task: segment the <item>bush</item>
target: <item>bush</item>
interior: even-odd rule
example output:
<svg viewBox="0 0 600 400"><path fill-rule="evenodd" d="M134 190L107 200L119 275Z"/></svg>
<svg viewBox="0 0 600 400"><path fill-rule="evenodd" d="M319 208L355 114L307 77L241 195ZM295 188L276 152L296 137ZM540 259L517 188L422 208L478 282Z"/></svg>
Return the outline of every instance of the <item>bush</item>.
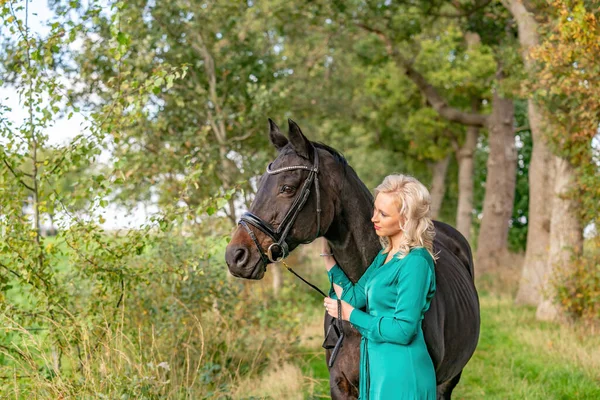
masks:
<svg viewBox="0 0 600 400"><path fill-rule="evenodd" d="M236 396L236 388L242 384L246 385L277 364L290 360L298 342L308 303L315 301L317 295L290 285L283 288L277 298L273 296L267 282L250 282L230 278L223 256L227 238L218 236L188 237L176 232L152 234L144 251L131 257L126 267L136 278L125 280L123 301L115 308L114 300L69 314L70 324L64 327L49 320L44 330L35 331L7 312L0 317L4 330L0 337L0 375L7 384L0 386L0 398L24 397L43 398L109 398L131 399L231 398ZM78 276L74 286L85 289L86 276ZM86 299L90 293L81 293Z"/></svg>
<svg viewBox="0 0 600 400"><path fill-rule="evenodd" d="M589 245L582 257L572 260L571 264L566 268L558 270L553 282L555 290L557 302L565 313L572 318L592 323L600 323L600 238L596 238L588 243Z"/></svg>

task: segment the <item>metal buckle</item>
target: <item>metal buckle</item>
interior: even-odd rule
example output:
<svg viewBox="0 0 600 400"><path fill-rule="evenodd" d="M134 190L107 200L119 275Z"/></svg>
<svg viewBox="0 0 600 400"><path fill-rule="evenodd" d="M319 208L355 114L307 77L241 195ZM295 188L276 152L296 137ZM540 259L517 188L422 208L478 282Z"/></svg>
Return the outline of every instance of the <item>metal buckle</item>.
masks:
<svg viewBox="0 0 600 400"><path fill-rule="evenodd" d="M286 256L285 251L283 247L277 243L272 243L267 250L267 255L270 261L273 262L279 262L283 260ZM276 259L273 258L273 256L272 252L273 246L277 246L279 249L281 253L280 257Z"/></svg>

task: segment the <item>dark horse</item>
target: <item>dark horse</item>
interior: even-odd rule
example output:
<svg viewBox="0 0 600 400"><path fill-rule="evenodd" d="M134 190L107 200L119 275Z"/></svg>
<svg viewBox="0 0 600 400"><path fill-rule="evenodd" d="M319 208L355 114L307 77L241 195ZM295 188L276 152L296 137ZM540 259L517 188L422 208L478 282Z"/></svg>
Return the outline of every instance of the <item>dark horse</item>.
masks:
<svg viewBox="0 0 600 400"><path fill-rule="evenodd" d="M256 280L263 278L268 263L281 259L300 244L310 242L323 235L328 241L339 265L354 283L359 279L382 247L370 221L374 201L372 195L343 157L337 151L323 144L311 142L304 136L297 124L289 120L289 139L283 135L270 119L270 140L279 153L260 180L258 190L249 212L244 214L226 250L226 259L231 275ZM475 350L478 341L480 324L479 301L473 279L473 264L470 246L464 237L449 225L435 221L434 251L440 255L436 265L437 292L423 321L424 336L436 371L438 399L450 399L452 391L459 381L463 369ZM336 399L355 399L358 395L360 334L345 320L343 326L345 338L330 373L331 398ZM325 312L325 328L331 324L331 317ZM326 350L326 362L331 358L331 350Z"/></svg>

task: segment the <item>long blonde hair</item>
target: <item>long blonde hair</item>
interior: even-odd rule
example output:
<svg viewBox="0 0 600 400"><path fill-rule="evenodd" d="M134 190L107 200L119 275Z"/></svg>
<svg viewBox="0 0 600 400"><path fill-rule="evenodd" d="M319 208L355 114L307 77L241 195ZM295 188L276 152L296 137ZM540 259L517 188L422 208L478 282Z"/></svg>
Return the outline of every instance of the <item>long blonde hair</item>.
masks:
<svg viewBox="0 0 600 400"><path fill-rule="evenodd" d="M399 174L395 174L386 176L382 183L375 188L375 197L380 193L384 193L393 195L400 214L405 219L404 226L401 226L403 233L401 245L397 257L402 258L408 254L412 248L419 247L425 248L429 253L434 261L438 258L433 252L433 243L435 232L430 210L431 204L431 197L427 188L415 178L411 176ZM379 237L385 252L391 251L392 247L391 240L387 237Z"/></svg>

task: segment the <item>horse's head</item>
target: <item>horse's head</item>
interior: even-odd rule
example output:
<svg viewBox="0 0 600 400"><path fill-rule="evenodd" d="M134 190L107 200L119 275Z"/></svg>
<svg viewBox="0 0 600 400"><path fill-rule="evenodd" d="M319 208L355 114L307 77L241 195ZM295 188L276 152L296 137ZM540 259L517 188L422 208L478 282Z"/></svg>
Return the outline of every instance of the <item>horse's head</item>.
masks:
<svg viewBox="0 0 600 400"><path fill-rule="evenodd" d="M305 137L296 123L290 120L288 138L281 134L276 124L269 118L270 130L270 141L279 153L276 159L268 166L267 171L260 179L256 196L248 212L243 215L226 250L226 260L230 272L235 276L250 279L261 279L264 275L267 264L284 258L301 243L307 243L326 233L333 220L335 212L335 193L339 193L332 180L341 165L326 146L312 143Z"/></svg>

